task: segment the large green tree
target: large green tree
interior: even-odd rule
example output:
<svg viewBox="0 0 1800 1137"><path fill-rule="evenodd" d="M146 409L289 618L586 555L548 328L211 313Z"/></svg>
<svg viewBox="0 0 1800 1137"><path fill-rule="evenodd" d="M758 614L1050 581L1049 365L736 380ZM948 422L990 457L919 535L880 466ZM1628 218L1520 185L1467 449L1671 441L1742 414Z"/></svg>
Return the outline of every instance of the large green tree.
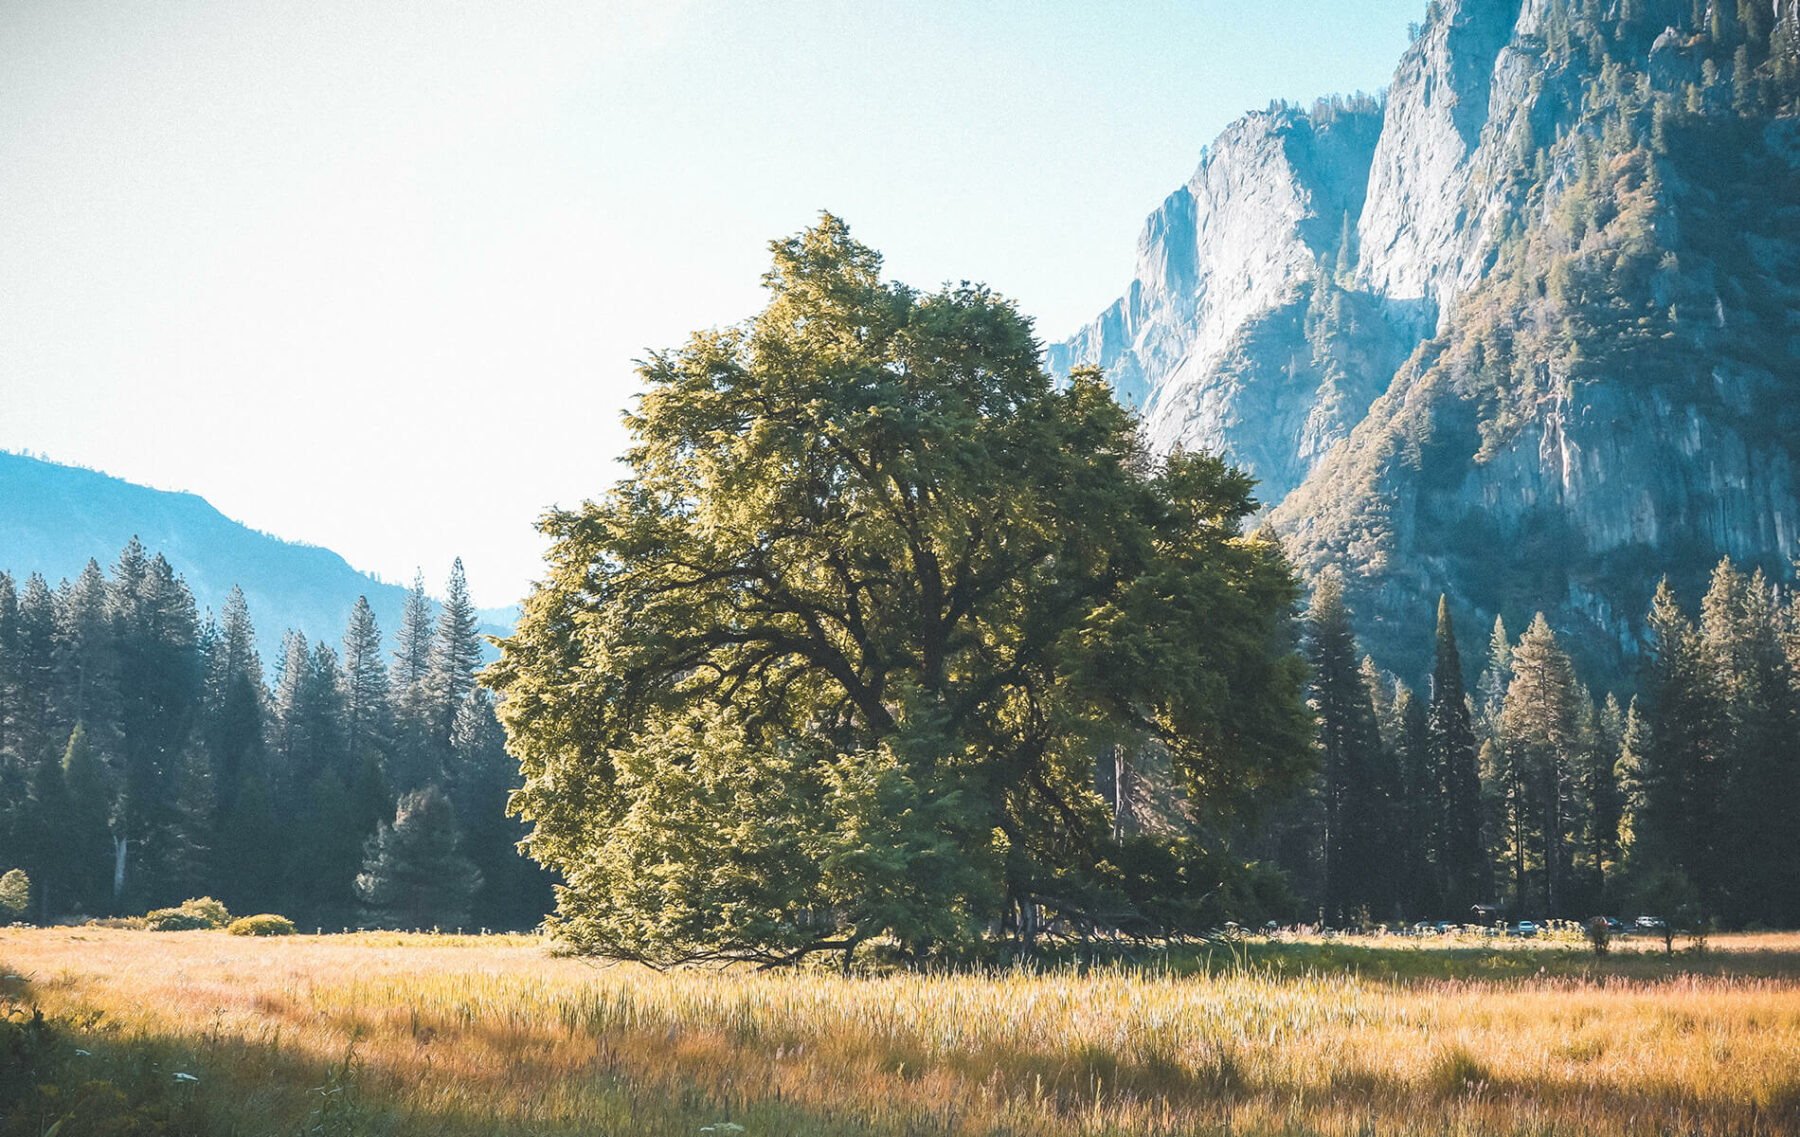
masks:
<svg viewBox="0 0 1800 1137"><path fill-rule="evenodd" d="M1285 639L1296 584L1276 545L1241 531L1255 507L1249 478L1209 455L1148 456L1132 419L1092 372L1053 384L1028 321L984 288L966 285L927 294L880 280L880 259L828 214L815 229L774 244L768 308L744 326L704 333L646 363L626 479L600 501L549 515L550 569L489 676L525 779L512 804L531 824L530 851L565 876L555 928L579 948L659 961L712 956L783 959L888 933L914 953L967 937L997 918L1029 930L1047 907L1080 918L1094 901L1115 828L1095 779L1095 759L1123 741L1165 746L1204 835L1261 798L1299 785L1312 765L1299 662ZM1200 840L1170 859L1170 884L1203 895L1227 869L1223 845Z"/></svg>

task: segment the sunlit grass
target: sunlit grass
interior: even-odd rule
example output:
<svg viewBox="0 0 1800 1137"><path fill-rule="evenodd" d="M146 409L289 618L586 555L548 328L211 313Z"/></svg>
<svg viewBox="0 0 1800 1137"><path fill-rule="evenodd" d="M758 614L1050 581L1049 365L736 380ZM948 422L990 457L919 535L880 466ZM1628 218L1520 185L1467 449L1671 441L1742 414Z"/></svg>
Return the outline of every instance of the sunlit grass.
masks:
<svg viewBox="0 0 1800 1137"><path fill-rule="evenodd" d="M1571 942L1356 940L1259 943L1157 965L844 980L831 973L653 972L548 956L536 939L367 935L249 939L219 934L65 929L0 931L0 989L65 1021L95 1023L82 1035L96 1062L135 1047L153 1049L163 1076L192 1071L188 1110L220 1132L691 1134L727 1122L752 1134L1459 1133L1800 1133L1800 936L1715 937L1705 958L1642 953L1637 945L1600 964Z"/></svg>

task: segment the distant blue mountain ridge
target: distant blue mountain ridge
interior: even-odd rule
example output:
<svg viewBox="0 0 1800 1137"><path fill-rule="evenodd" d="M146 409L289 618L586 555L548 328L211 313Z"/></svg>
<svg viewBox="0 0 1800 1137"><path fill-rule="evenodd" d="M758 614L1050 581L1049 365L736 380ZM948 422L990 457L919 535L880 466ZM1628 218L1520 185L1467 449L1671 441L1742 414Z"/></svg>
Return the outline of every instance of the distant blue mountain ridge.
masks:
<svg viewBox="0 0 1800 1137"><path fill-rule="evenodd" d="M330 549L283 540L229 519L197 494L157 490L94 471L0 450L0 571L10 572L20 587L31 573L41 573L54 588L60 579L77 577L91 557L107 570L134 534L150 554L162 553L186 582L201 610L219 613L233 586L243 588L265 666L272 675L284 633L291 628L338 648L357 596L367 596L391 651L408 589L359 571ZM508 635L518 615L516 608L482 610L484 634Z"/></svg>

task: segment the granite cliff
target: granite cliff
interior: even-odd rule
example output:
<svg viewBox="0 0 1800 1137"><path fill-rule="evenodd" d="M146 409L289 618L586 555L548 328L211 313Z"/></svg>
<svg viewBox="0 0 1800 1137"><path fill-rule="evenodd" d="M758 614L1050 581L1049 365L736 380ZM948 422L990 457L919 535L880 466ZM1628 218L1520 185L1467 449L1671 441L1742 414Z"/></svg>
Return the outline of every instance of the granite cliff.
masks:
<svg viewBox="0 0 1800 1137"><path fill-rule="evenodd" d="M1500 614L1515 631L1539 608L1596 664L1622 678L1638 648L1649 595L1665 572L1691 600L1712 563L1725 554L1791 580L1800 532L1800 0L1441 0L1433 5L1384 97L1249 114L1206 150L1195 176L1152 215L1139 241L1136 273L1124 297L1049 356L1052 367L1103 366L1123 399L1141 407L1152 445L1218 449L1259 476L1268 517L1305 571L1344 567L1366 639L1386 664L1414 674L1425 665L1434 597L1448 592L1470 639Z"/></svg>

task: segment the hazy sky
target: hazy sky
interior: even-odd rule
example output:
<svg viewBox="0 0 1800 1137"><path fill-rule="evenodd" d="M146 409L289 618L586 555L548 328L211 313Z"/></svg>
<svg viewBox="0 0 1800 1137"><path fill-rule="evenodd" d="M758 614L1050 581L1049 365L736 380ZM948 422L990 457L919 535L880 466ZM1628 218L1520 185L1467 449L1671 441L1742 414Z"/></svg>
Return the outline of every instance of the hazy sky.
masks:
<svg viewBox="0 0 1800 1137"><path fill-rule="evenodd" d="M831 209L885 255L890 276L918 285L980 279L1019 301L1047 339L1063 338L1121 292L1142 218L1191 172L1200 148L1237 115L1271 100L1385 86L1425 0L1072 0L1068 2L446 2L158 3L0 0L0 445L207 497L226 514L273 534L335 548L360 568L403 580L421 565L435 589L460 553L480 604L508 604L535 578L543 545L532 524L543 508L598 495L614 480L637 357L758 310L768 243Z"/></svg>

